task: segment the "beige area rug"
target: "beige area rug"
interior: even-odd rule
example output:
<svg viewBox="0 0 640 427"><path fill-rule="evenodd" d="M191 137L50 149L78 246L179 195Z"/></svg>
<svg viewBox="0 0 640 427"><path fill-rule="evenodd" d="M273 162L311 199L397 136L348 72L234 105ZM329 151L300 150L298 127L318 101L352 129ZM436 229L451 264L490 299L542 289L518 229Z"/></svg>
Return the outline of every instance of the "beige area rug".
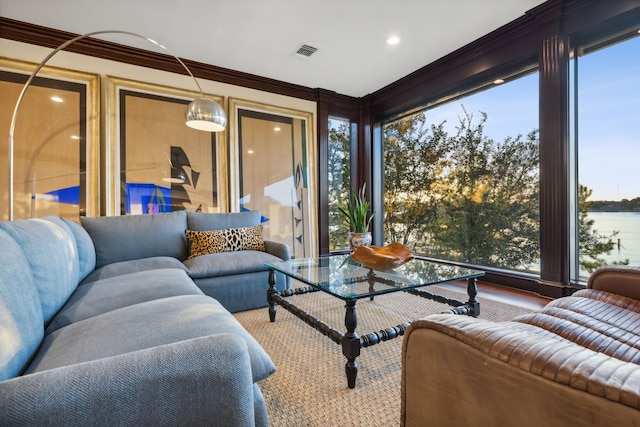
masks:
<svg viewBox="0 0 640 427"><path fill-rule="evenodd" d="M277 307L276 322L270 324L267 308L238 313L233 316L258 340L277 366L277 372L259 383L267 404L271 427L308 426L328 427L377 426L385 427L400 425L401 337L362 349L361 354L357 359L359 370L355 389L348 389L344 367L346 360L342 354L341 347L281 307ZM358 321L357 334L369 333L446 310L449 306L401 292L376 297L373 302L368 299L358 300L356 308ZM344 302L320 291L309 294L292 296L290 301L344 333ZM507 320L528 311L523 308L485 299L479 294L478 299L481 305L481 318L497 321ZM466 294L433 286L428 291L466 301Z"/></svg>

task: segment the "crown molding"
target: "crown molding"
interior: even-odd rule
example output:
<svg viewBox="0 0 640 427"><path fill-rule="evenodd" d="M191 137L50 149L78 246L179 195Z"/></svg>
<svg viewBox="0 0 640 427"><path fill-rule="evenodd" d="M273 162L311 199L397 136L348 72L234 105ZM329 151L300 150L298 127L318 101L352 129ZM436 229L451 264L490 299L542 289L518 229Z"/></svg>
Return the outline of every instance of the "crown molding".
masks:
<svg viewBox="0 0 640 427"><path fill-rule="evenodd" d="M85 38L67 47L66 51L119 62L181 74L185 74L185 69L170 55L153 52L93 38ZM199 78L268 92L312 101L316 101L316 90L314 89L277 80L181 58L194 75ZM0 38L51 48L55 48L78 35L76 34L3 17L0 17Z"/></svg>

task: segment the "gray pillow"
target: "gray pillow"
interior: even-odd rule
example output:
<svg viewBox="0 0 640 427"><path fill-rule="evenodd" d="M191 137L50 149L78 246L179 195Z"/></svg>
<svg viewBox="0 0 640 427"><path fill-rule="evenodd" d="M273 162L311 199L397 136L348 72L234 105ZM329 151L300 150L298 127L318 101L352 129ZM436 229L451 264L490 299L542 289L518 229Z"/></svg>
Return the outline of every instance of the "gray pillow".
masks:
<svg viewBox="0 0 640 427"><path fill-rule="evenodd" d="M195 231L203 231L258 226L261 222L261 215L260 211L250 211L234 213L215 213L191 212L187 212L187 229Z"/></svg>
<svg viewBox="0 0 640 427"><path fill-rule="evenodd" d="M160 256L168 256L183 260L187 258L187 246L185 233L186 227L186 214L184 210L175 212L146 215L131 215L93 218L81 217L81 223L90 235L96 249L96 268L117 262Z"/></svg>

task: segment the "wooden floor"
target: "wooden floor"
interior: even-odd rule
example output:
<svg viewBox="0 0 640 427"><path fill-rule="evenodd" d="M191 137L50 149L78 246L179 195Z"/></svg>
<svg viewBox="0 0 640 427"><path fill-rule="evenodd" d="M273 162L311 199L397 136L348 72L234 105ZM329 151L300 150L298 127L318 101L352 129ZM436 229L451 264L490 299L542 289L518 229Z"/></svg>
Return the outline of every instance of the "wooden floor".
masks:
<svg viewBox="0 0 640 427"><path fill-rule="evenodd" d="M520 306L527 309L536 310L541 308L547 304L551 299L533 293L510 288L479 281L477 285L478 290L478 294L484 298L506 303L512 305ZM453 282L455 283L440 284L437 286L448 287L458 290L462 289L466 289L466 282Z"/></svg>

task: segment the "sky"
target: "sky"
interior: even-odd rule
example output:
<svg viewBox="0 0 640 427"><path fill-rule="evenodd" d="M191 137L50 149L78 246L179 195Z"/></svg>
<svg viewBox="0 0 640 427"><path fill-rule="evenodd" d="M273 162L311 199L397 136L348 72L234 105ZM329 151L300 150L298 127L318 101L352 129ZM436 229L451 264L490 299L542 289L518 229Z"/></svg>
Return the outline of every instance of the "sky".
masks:
<svg viewBox="0 0 640 427"><path fill-rule="evenodd" d="M581 184L593 189L591 200L611 200L632 199L640 196L640 36L586 55L578 59L578 111L579 175Z"/></svg>
<svg viewBox="0 0 640 427"><path fill-rule="evenodd" d="M619 200L640 197L640 82L640 36L578 58L578 121L577 132L579 182L594 190L590 200ZM485 125L485 134L499 142L508 136L525 135L538 127L538 72L494 87L487 90L435 108L426 112L431 123L439 123L446 120L445 129L454 133L458 117L463 114L462 106L479 121L482 111L489 116Z"/></svg>

